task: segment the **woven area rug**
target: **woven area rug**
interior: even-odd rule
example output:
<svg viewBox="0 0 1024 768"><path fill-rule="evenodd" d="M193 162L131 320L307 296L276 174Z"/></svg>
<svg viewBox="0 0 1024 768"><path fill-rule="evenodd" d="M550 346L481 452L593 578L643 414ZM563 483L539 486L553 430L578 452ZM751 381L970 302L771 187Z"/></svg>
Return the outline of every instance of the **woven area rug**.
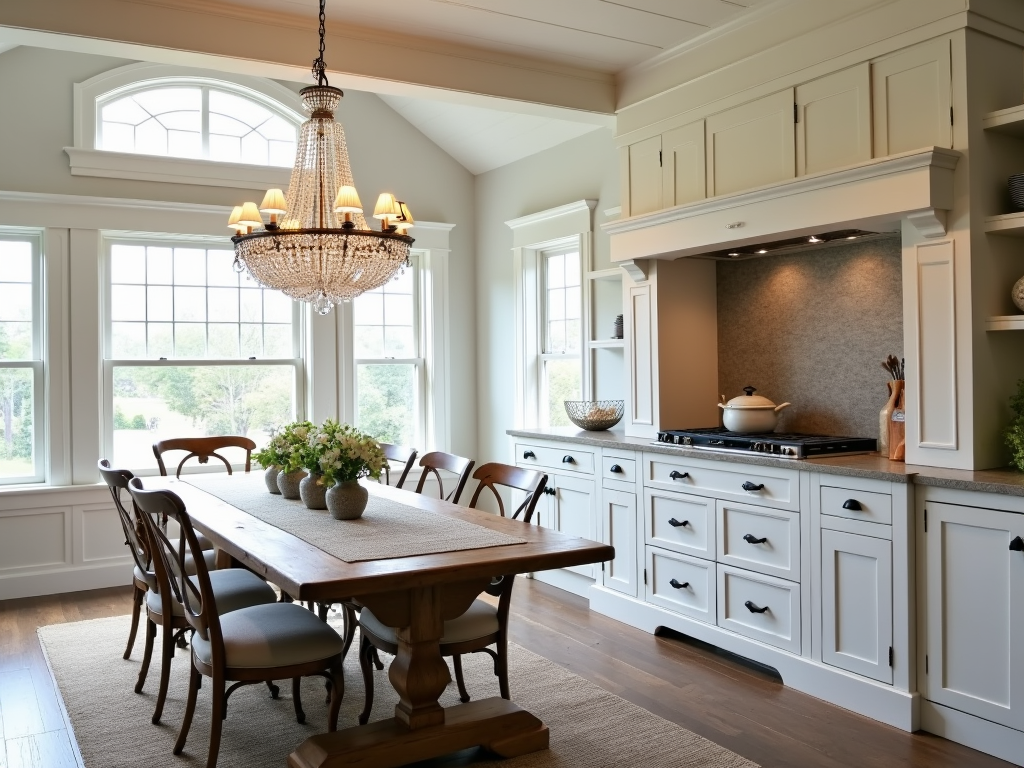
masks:
<svg viewBox="0 0 1024 768"><path fill-rule="evenodd" d="M174 658L169 695L161 726L150 724L159 674L159 638L143 695L133 693L142 654L142 631L130 661L121 658L131 622L127 616L40 627L38 633L72 725L86 768L190 767L205 766L211 705L208 680L200 691L196 714L184 753L178 758L171 753L184 710L188 667L188 652L179 650ZM479 764L519 768L621 768L638 764L650 768L757 768L755 764L718 745L661 718L520 647L510 645L512 699L543 720L550 727L551 749L509 760L487 760L483 755ZM326 706L322 679L303 681L303 702L308 724L296 724L290 699L290 683L281 683L281 698L272 701L265 686L244 687L232 695L224 728L218 768L284 768L287 755L307 737L326 730ZM363 704L364 688L355 653L350 653L345 663L345 694L338 727L355 725ZM464 657L467 688L475 700L499 695L497 681L485 653ZM373 720L391 717L397 698L387 679L387 669L376 673ZM459 705L453 682L442 697L444 706ZM330 622L340 629L335 613Z"/></svg>

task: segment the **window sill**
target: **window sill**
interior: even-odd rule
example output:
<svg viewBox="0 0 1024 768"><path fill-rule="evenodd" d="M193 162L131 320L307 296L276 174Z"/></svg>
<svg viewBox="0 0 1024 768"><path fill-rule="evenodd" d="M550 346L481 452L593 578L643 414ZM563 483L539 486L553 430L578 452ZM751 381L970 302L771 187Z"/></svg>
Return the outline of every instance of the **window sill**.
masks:
<svg viewBox="0 0 1024 768"><path fill-rule="evenodd" d="M65 147L64 151L69 155L71 175L185 184L251 189L286 188L292 169L285 168L178 158Z"/></svg>
<svg viewBox="0 0 1024 768"><path fill-rule="evenodd" d="M93 491L107 488L103 483L70 485L49 485L45 483L25 483L0 486L0 498L5 498L25 496L47 495L57 493L64 493L88 491Z"/></svg>

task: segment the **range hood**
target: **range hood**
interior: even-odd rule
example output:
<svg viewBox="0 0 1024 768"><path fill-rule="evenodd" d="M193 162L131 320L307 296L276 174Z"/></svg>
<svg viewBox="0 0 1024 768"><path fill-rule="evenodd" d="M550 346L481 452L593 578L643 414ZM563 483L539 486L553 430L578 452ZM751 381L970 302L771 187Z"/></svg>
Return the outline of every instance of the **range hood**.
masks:
<svg viewBox="0 0 1024 768"><path fill-rule="evenodd" d="M927 239L946 235L946 213L953 208L953 174L961 153L952 150L932 147L787 181L728 196L722 196L603 224L603 229L610 234L612 262L624 267L636 279L642 279L645 271L636 261L650 258L673 259L690 256L718 256L732 252L756 253L756 246L781 241L800 241L844 230L878 233L898 232L906 219Z"/></svg>

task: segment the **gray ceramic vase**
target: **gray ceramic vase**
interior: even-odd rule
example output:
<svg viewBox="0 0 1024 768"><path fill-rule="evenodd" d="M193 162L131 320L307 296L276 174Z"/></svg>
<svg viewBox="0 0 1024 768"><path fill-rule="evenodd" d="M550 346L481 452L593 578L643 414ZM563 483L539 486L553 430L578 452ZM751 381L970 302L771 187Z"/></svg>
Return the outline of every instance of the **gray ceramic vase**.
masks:
<svg viewBox="0 0 1024 768"><path fill-rule="evenodd" d="M1024 312L1024 277L1021 277L1015 284L1012 289L1011 296L1013 302L1018 309Z"/></svg>
<svg viewBox="0 0 1024 768"><path fill-rule="evenodd" d="M326 495L327 491L326 486L320 483L322 475L314 474L309 474L299 482L299 491L301 499L307 508L315 510L320 510L327 509Z"/></svg>
<svg viewBox="0 0 1024 768"><path fill-rule="evenodd" d="M277 484L283 498L288 499L296 500L300 499L300 491L299 486L301 481L306 475L305 470L297 470L288 474L282 470L277 477Z"/></svg>
<svg viewBox="0 0 1024 768"><path fill-rule="evenodd" d="M272 494L280 495L281 493L277 483L277 478L280 471L279 466L273 465L266 468L264 475L264 478L268 491Z"/></svg>
<svg viewBox="0 0 1024 768"><path fill-rule="evenodd" d="M340 520L353 520L362 516L368 500L368 492L356 479L338 483L326 491L326 501L327 507L333 518Z"/></svg>

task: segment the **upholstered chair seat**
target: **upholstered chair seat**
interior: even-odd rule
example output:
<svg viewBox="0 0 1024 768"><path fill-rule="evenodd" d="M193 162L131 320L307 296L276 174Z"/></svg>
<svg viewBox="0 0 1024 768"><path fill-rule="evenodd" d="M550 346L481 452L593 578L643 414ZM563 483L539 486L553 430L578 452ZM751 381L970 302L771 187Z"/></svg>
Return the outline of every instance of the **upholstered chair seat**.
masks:
<svg viewBox="0 0 1024 768"><path fill-rule="evenodd" d="M157 582L155 572L148 570L144 570L136 565L133 571L134 578L138 581L146 584L149 590L155 590ZM216 553L212 548L208 550L204 550L204 559L209 570L216 570ZM186 555L185 560L185 569L186 575L195 575L196 571L195 563L191 555Z"/></svg>
<svg viewBox="0 0 1024 768"><path fill-rule="evenodd" d="M272 587L250 571L238 568L210 571L210 578L215 596L217 612L221 615L244 608L277 602L277 597ZM152 614L162 615L164 602L162 593L150 589L146 597L147 610ZM184 617L184 608L179 601L171 598L172 615L176 617ZM198 586L194 573L190 580Z"/></svg>
<svg viewBox="0 0 1024 768"><path fill-rule="evenodd" d="M477 598L465 614L444 623L444 633L440 643L445 644L461 643L494 635L500 628L497 607ZM375 636L393 644L397 644L395 630L382 624L368 608L363 608L360 615L360 624Z"/></svg>

